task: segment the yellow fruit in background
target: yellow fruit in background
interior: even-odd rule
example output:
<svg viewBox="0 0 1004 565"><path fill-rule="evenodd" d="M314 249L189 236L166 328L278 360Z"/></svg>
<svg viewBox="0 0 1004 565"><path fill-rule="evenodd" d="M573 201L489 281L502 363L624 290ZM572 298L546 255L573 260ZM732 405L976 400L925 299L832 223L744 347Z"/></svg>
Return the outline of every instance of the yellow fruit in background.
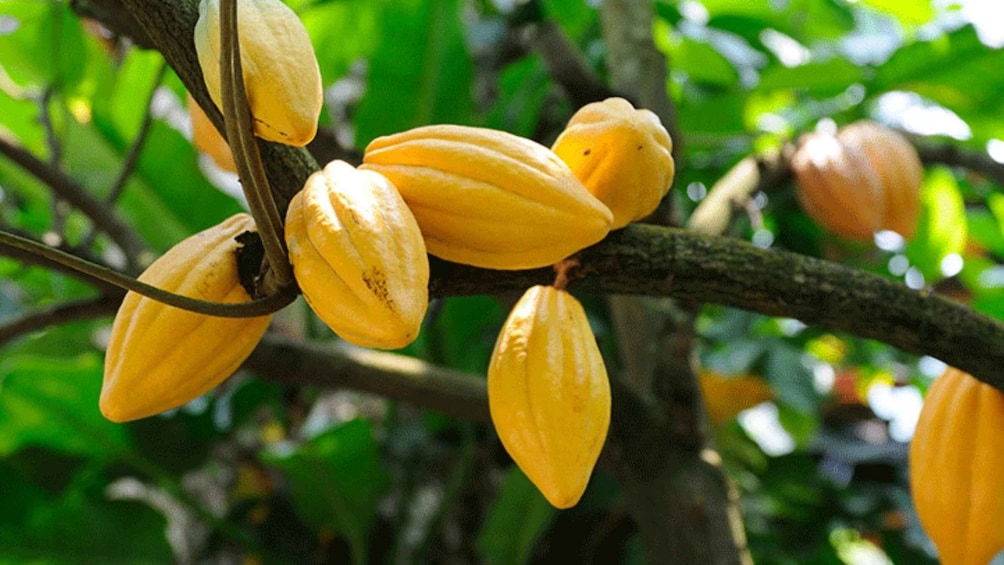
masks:
<svg viewBox="0 0 1004 565"><path fill-rule="evenodd" d="M604 101L588 104L577 111L552 146L553 151L567 164L590 192L610 208L614 217L611 229L618 229L653 212L671 187L675 171L671 138L657 116L649 110L635 109L628 101L621 98L609 98Z"/></svg>
<svg viewBox="0 0 1004 565"><path fill-rule="evenodd" d="M1004 548L1004 491L999 484L1004 472L1004 393L955 368L948 368L931 386L924 401L909 452L911 493L922 526L937 546L942 562L946 565L986 565L994 555Z"/></svg>
<svg viewBox="0 0 1004 565"><path fill-rule="evenodd" d="M209 156L218 168L229 172L236 173L236 165L230 148L227 142L217 130L208 117L192 96L188 94L186 100L192 127L192 140L195 148Z"/></svg>
<svg viewBox="0 0 1004 565"><path fill-rule="evenodd" d="M100 409L108 420L120 422L146 417L180 406L211 390L232 374L250 354L268 327L271 317L239 318L213 317L169 306L133 292L128 292L115 317L106 354ZM208 301L238 303L252 300L239 282L236 255L239 244L234 238L242 233L255 230L254 220L248 214L238 214L217 225L183 240L150 265L138 280L181 295Z"/></svg>
<svg viewBox="0 0 1004 565"><path fill-rule="evenodd" d="M365 347L403 348L417 337L428 303L429 264L425 246L417 223L393 184L376 172L357 169L342 161L333 161L306 181L304 188L293 198L287 211L285 235L294 274L306 300L317 315L336 333L348 342Z"/></svg>
<svg viewBox="0 0 1004 565"><path fill-rule="evenodd" d="M381 173L397 186L421 227L429 253L450 261L494 269L524 269L551 265L605 237L610 228L612 217L610 210L586 190L568 167L549 149L530 140L497 130L451 125L421 127L376 139L366 148L363 168Z"/></svg>
<svg viewBox="0 0 1004 565"><path fill-rule="evenodd" d="M323 102L321 75L310 39L304 26L295 13L280 0L239 0L238 5L238 31L243 75L256 135L266 140L297 146L306 145L314 138ZM220 0L201 0L194 38L196 49L206 85L214 102L222 109L220 18Z"/></svg>
<svg viewBox="0 0 1004 565"><path fill-rule="evenodd" d="M878 175L885 199L883 228L895 231L908 239L915 234L921 211L921 197L920 192L924 177L923 166L915 148L899 133L871 121L861 120L841 129L836 137L846 146L858 148L863 152Z"/></svg>
<svg viewBox="0 0 1004 565"><path fill-rule="evenodd" d="M772 390L763 378L755 375L746 375L726 376L712 371L702 370L699 374L699 383L709 417L714 424L719 425L730 421L743 411L758 405L774 398Z"/></svg>
<svg viewBox="0 0 1004 565"><path fill-rule="evenodd" d="M568 293L550 286L535 286L527 291L514 307L502 329L492 355L487 381L490 413L501 442L516 463L553 506L563 508L574 506L583 494L605 440L610 420L611 399L607 373L586 315L580 303Z"/></svg>
<svg viewBox="0 0 1004 565"><path fill-rule="evenodd" d="M835 136L819 133L808 134L792 159L791 166L797 178L797 197L806 213L829 231L852 240L871 241L875 232L883 229L886 212L886 203L880 176L862 149L845 145Z"/></svg>

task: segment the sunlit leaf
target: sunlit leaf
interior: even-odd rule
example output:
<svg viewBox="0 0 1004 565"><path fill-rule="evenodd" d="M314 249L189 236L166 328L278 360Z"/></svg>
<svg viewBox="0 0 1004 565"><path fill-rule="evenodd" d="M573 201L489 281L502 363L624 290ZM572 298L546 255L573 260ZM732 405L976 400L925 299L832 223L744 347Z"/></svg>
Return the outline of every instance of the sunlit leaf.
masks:
<svg viewBox="0 0 1004 565"><path fill-rule="evenodd" d="M963 252L967 239L967 227L965 209L965 204L954 176L947 169L936 168L929 171L922 189L923 210L917 234L907 246L906 254L912 264L922 271L927 281L931 282L942 278L940 267L943 259L950 254Z"/></svg>

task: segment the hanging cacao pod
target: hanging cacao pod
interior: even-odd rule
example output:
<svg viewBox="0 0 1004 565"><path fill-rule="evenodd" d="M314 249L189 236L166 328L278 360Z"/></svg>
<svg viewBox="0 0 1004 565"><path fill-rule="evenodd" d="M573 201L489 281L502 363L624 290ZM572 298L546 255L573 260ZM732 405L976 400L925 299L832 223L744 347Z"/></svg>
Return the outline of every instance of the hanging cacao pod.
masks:
<svg viewBox="0 0 1004 565"><path fill-rule="evenodd" d="M237 5L239 42L244 82L256 135L267 140L294 146L304 146L314 138L323 102L321 76L313 48L305 27L293 11L280 0L240 0ZM222 109L220 18L220 0L200 0L199 17L195 27L195 46L207 88L214 102Z"/></svg>
<svg viewBox="0 0 1004 565"><path fill-rule="evenodd" d="M701 370L698 376L699 384L710 420L718 426L734 419L741 412L774 398L771 388L762 378L756 375L742 375L728 376L707 370Z"/></svg>
<svg viewBox="0 0 1004 565"><path fill-rule="evenodd" d="M109 420L120 422L147 417L182 405L209 391L231 375L249 355L267 329L272 316L249 318L226 318L209 316L170 306L129 291L115 316L106 353L103 385L99 402L101 411ZM138 279L143 282L181 295L208 301L233 303L246 302L251 300L239 281L236 254L239 244L234 238L242 233L255 230L254 220L248 214L237 214L218 225L183 240L150 265Z"/></svg>
<svg viewBox="0 0 1004 565"><path fill-rule="evenodd" d="M890 129L868 120L861 120L841 129L836 137L846 146L855 147L861 150L877 173L883 190L885 203L885 213L882 227L896 232L908 239L915 234L921 211L921 199L920 192L923 180L923 166L915 148L900 134Z"/></svg>
<svg viewBox="0 0 1004 565"><path fill-rule="evenodd" d="M424 126L373 140L366 149L362 168L378 171L397 186L421 227L429 253L451 261L494 269L525 269L550 265L602 239L609 231L613 215L604 204L588 193L569 168L552 151L530 140L497 130L451 125Z"/></svg>
<svg viewBox="0 0 1004 565"><path fill-rule="evenodd" d="M227 142L217 130L208 117L192 96L188 93L186 102L192 127L192 140L195 147L201 152L209 156L215 165L222 170L236 174L236 165L230 148Z"/></svg>
<svg viewBox="0 0 1004 565"><path fill-rule="evenodd" d="M527 291L514 307L503 327L493 352L487 378L488 394L491 417L502 444L516 463L553 506L563 508L574 506L583 494L606 437L610 419L611 400L607 373L584 310L578 301L568 293L550 286L535 286Z"/></svg>
<svg viewBox="0 0 1004 565"><path fill-rule="evenodd" d="M412 214L391 182L376 172L357 169L342 161L334 161L307 179L304 187L292 200L287 212L285 233L294 274L306 300L317 315L339 336L356 345L380 348L401 348L416 339L428 304L429 264L422 235Z"/></svg>
<svg viewBox="0 0 1004 565"><path fill-rule="evenodd" d="M925 530L937 546L942 562L946 565L986 565L1004 546L1004 491L999 487L1004 470L1004 393L955 368L948 368L931 386L924 401L909 451L911 493L917 513Z"/></svg>
<svg viewBox="0 0 1004 565"><path fill-rule="evenodd" d="M821 133L811 133L801 143L790 164L797 178L797 197L805 212L817 222L833 233L852 240L871 241L875 232L883 229L885 214L885 199L881 179L865 154L861 149L843 144L834 136Z"/></svg>
<svg viewBox="0 0 1004 565"><path fill-rule="evenodd" d="M671 187L675 171L671 138L657 116L649 110L635 109L626 99L613 97L581 107L573 116L551 148L567 164L590 192L610 208L614 217L611 229L617 229L651 214Z"/></svg>

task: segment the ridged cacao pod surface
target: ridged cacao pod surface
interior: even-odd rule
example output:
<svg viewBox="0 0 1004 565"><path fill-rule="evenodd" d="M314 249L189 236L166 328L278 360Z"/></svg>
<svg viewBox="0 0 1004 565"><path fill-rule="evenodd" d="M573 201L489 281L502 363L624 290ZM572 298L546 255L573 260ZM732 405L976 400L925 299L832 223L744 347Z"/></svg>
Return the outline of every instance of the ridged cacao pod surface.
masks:
<svg viewBox="0 0 1004 565"><path fill-rule="evenodd" d="M496 269L524 269L551 265L600 240L609 232L612 216L610 210L586 190L568 167L551 150L532 141L502 131L454 125L438 125L421 127L376 139L366 148L362 168L377 171L390 179L399 190L418 221L431 254L455 262Z"/></svg>
<svg viewBox="0 0 1004 565"><path fill-rule="evenodd" d="M797 178L797 197L805 212L817 222L833 233L852 240L871 241L875 232L883 229L886 212L886 206L881 179L862 149L845 145L833 135L812 133L801 143L792 160L791 166Z"/></svg>
<svg viewBox="0 0 1004 565"><path fill-rule="evenodd" d="M222 135L217 131L211 121L192 96L188 93L186 103L189 113L192 129L192 140L195 147L201 152L209 156L215 165L220 169L232 173L236 173L236 165L229 145Z"/></svg>
<svg viewBox="0 0 1004 565"><path fill-rule="evenodd" d="M841 129L836 136L844 145L861 149L878 175L885 199L883 229L894 230L908 239L915 234L921 211L921 197L920 193L924 175L922 163L916 150L905 137L893 130L868 120L861 120Z"/></svg>
<svg viewBox="0 0 1004 565"><path fill-rule="evenodd" d="M238 5L238 33L244 82L254 124L254 134L266 140L302 147L314 138L323 102L321 77L315 54L306 29L295 13L280 0L239 0ZM220 0L201 0L194 38L197 54L205 82L213 101L222 109L220 18Z"/></svg>
<svg viewBox="0 0 1004 565"><path fill-rule="evenodd" d="M101 411L109 420L120 422L146 417L180 406L207 392L232 375L258 343L270 323L271 316L248 318L226 318L209 316L169 306L133 292L128 292L115 317L106 353L103 385L99 403ZM218 225L183 240L150 265L138 279L143 282L185 296L213 302L241 303L252 300L239 282L236 255L239 244L234 238L246 231L255 231L254 220L248 214L237 214Z"/></svg>
<svg viewBox="0 0 1004 565"><path fill-rule="evenodd" d="M590 192L610 208L614 217L611 229L618 229L653 212L671 187L675 171L671 138L657 116L649 110L635 108L625 99L616 97L586 105L577 111L551 148L572 170Z"/></svg>
<svg viewBox="0 0 1004 565"><path fill-rule="evenodd" d="M584 310L578 301L568 293L550 286L535 286L527 291L515 306L504 324L492 355L487 381L490 413L501 442L517 464L553 506L563 508L574 506L582 496L605 440L610 420L611 398L606 370Z"/></svg>
<svg viewBox="0 0 1004 565"><path fill-rule="evenodd" d="M948 368L931 386L924 401L909 451L911 493L917 513L925 530L937 546L942 562L946 565L986 565L994 555L1004 548L1004 491L1000 484L1004 469L1004 393L955 368Z"/></svg>
<svg viewBox="0 0 1004 565"><path fill-rule="evenodd" d="M357 169L342 161L334 161L307 179L304 187L292 200L287 212L285 232L294 274L306 300L317 315L339 336L356 345L381 348L401 348L416 339L428 304L429 265L423 238L415 219L393 184L377 172Z"/></svg>

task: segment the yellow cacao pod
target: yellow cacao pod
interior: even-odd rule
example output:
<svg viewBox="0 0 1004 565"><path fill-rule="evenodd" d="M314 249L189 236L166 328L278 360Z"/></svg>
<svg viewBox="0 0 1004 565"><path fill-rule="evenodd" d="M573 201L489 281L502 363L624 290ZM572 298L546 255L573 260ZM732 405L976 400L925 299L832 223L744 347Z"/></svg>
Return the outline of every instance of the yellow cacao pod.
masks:
<svg viewBox="0 0 1004 565"><path fill-rule="evenodd" d="M217 130L203 110L189 93L186 101L191 121L193 144L199 151L209 156L217 167L225 171L236 173L236 165L230 148L227 142Z"/></svg>
<svg viewBox="0 0 1004 565"><path fill-rule="evenodd" d="M921 211L920 191L923 180L923 166L915 148L905 137L895 131L868 120L862 120L841 129L837 136L843 145L860 149L878 175L885 202L883 228L895 231L908 239L915 234Z"/></svg>
<svg viewBox="0 0 1004 565"><path fill-rule="evenodd" d="M287 212L285 234L294 273L305 298L316 314L336 333L347 341L360 346L382 348L402 348L417 337L428 303L429 264L425 246L417 223L393 184L377 172L356 169L344 161L333 161L306 181L304 188L293 198Z"/></svg>
<svg viewBox="0 0 1004 565"><path fill-rule="evenodd" d="M231 375L250 354L268 327L272 316L249 318L227 318L207 316L166 305L133 292L128 292L114 319L105 359L104 378L99 404L104 417L116 422L128 421L153 415L182 405L209 391ZM250 301L250 297L240 284L235 253L240 245L234 238L242 233L255 230L254 220L248 214L237 214L218 225L183 240L149 266L139 278L143 282L182 295L207 301L236 303Z"/></svg>
<svg viewBox="0 0 1004 565"><path fill-rule="evenodd" d="M817 222L833 233L852 240L871 241L875 232L883 229L885 214L885 199L879 174L871 165L870 161L862 149L844 144L835 136L813 132L803 141L792 160L792 168L797 178L797 197L805 212Z"/></svg>
<svg viewBox="0 0 1004 565"><path fill-rule="evenodd" d="M614 97L584 106L575 113L552 147L553 151L567 164L590 192L610 208L614 217L611 229L617 229L651 214L671 187L675 171L671 138L657 116L649 110L635 109L626 99Z"/></svg>
<svg viewBox="0 0 1004 565"><path fill-rule="evenodd" d="M719 425L730 421L743 411L774 398L773 392L764 379L756 375L746 375L726 376L712 371L704 370L698 374L699 384L709 417L714 424Z"/></svg>
<svg viewBox="0 0 1004 565"><path fill-rule="evenodd" d="M238 0L238 31L244 82L253 120L255 135L267 140L295 146L305 146L314 138L323 101L321 76L315 54L305 27L293 11L280 0ZM201 0L194 38L199 61L207 88L214 102L222 109L220 18L220 0Z"/></svg>
<svg viewBox="0 0 1004 565"><path fill-rule="evenodd" d="M523 269L550 265L602 239L609 231L613 215L604 204L588 193L569 168L549 149L530 140L497 130L451 125L422 127L376 139L366 148L363 168L374 170L386 176L397 186L421 227L429 253L451 261L495 269Z"/></svg>
<svg viewBox="0 0 1004 565"><path fill-rule="evenodd" d="M1004 393L955 368L948 368L931 386L924 401L909 451L911 493L917 513L925 530L937 546L944 565L986 565L994 555L1004 548L1004 492L999 485L1004 470Z"/></svg>
<svg viewBox="0 0 1004 565"><path fill-rule="evenodd" d="M574 506L582 496L605 440L610 420L611 399L607 373L584 311L579 302L568 293L550 286L535 286L527 291L514 307L503 327L493 352L487 378L488 394L491 417L502 444L516 463L554 507L563 508Z"/></svg>

